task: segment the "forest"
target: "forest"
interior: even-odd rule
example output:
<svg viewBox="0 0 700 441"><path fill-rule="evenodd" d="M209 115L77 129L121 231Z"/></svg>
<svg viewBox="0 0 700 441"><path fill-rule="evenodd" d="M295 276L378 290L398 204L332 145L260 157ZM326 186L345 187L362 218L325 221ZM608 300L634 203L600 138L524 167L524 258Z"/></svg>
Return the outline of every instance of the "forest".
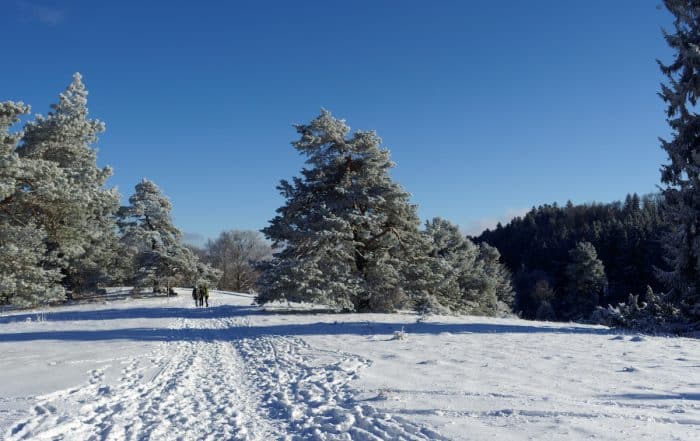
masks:
<svg viewBox="0 0 700 441"><path fill-rule="evenodd" d="M561 207L556 204L534 207L522 217L515 218L505 226L499 225L493 230L486 230L474 241L488 243L500 251L504 263L513 272L516 295L514 307L523 317L530 318L569 320L589 316L596 306L616 305L627 301L630 293L644 294L649 286L655 293L664 290L659 275L668 268L663 245L663 236L671 229L667 219L663 216L661 195L648 195L643 197L633 194L626 197L624 201L605 204L574 205L570 202ZM575 267L589 262L592 270L598 264L598 288L593 290L589 304L584 308L578 308L583 299L577 300L574 293L577 275ZM585 243L584 262L576 262L580 255L573 253L579 243Z"/></svg>
<svg viewBox="0 0 700 441"><path fill-rule="evenodd" d="M291 144L307 161L297 177L279 182L278 189L285 201L263 232L228 230L201 248L186 245L171 218L171 204L155 183L143 178L125 205L117 191L106 184L113 170L97 166L97 142L106 125L88 114L86 87L78 73L46 116L27 117L29 105L10 101L0 103L0 303L24 307L68 301L87 295L98 295L107 286L123 285L170 295L175 286L217 285L224 289L256 293L258 304L282 301L322 303L338 311L386 312L409 308L421 313L496 315L515 314L527 319L593 322L616 326L673 331L697 327L700 319L700 226L700 157L697 146L698 115L694 111L699 90L700 58L693 53L700 39L700 25L681 3L667 2L675 18L675 31L664 36L676 55L669 64L659 63L667 80L660 88L673 138L660 141L669 159L662 167L660 193L641 197L633 193L620 202L584 204L544 205L476 237L466 237L455 223L438 217L422 222L409 192L390 176L395 164L375 131L352 131L346 122L325 110L308 123L296 125L297 138Z"/></svg>

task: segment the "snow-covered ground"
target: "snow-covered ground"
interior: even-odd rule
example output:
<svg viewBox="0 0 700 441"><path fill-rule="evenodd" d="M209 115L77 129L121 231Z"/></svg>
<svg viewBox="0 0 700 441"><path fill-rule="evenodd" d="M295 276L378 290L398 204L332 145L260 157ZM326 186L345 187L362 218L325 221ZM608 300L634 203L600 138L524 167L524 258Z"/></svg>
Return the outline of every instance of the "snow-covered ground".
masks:
<svg viewBox="0 0 700 441"><path fill-rule="evenodd" d="M27 312L19 311L0 315L0 439L122 440L171 439L196 440L257 439L403 439L524 440L573 439L700 440L700 342L693 339L625 335L600 327L532 322L510 319L431 317L420 322L413 314L330 314L312 311L263 311L251 306L251 296L214 292L209 309L196 309L184 290L179 297L113 301ZM405 339L393 337L403 327Z"/></svg>

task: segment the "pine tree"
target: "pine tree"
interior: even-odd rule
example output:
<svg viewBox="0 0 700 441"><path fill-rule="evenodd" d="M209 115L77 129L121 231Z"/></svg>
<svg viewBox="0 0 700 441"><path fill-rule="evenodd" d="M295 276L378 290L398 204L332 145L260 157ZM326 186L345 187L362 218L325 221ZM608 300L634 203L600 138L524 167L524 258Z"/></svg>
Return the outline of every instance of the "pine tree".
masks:
<svg viewBox="0 0 700 441"><path fill-rule="evenodd" d="M547 280L543 279L539 279L535 283L529 297L535 300L537 307L535 314L535 318L538 320L554 320L556 317L552 302L555 297L555 294Z"/></svg>
<svg viewBox="0 0 700 441"><path fill-rule="evenodd" d="M566 268L566 273L568 281L568 290L563 309L564 315L568 318L588 318L598 304L600 296L604 293L607 281L603 264L598 258L595 247L590 242L578 242L574 248L569 251L569 263Z"/></svg>
<svg viewBox="0 0 700 441"><path fill-rule="evenodd" d="M32 223L22 226L12 226L0 221L0 304L9 303L23 307L43 304L64 299L64 290L60 284L61 276L60 271L45 268L46 261L44 240L46 236L41 229Z"/></svg>
<svg viewBox="0 0 700 441"><path fill-rule="evenodd" d="M98 168L96 158L97 152L92 146L97 140L98 135L104 131L104 123L89 118L87 104L87 91L82 82L82 77L76 73L66 91L59 96L59 102L53 106L47 117L38 116L34 121L27 124L18 153L22 159L46 161L58 167L63 179L61 190L50 195L43 194L25 198L26 211L35 219L47 234L46 246L64 275L64 285L75 291L94 289L99 282L109 278L104 272L111 267L110 263L119 252L113 248L116 244L116 230L115 215L119 205L119 195L115 190L105 188L106 181L111 174L110 167Z"/></svg>
<svg viewBox="0 0 700 441"><path fill-rule="evenodd" d="M132 281L137 288L153 287L154 292L167 291L178 283L203 283L207 281L212 285L215 281L215 275L210 268L200 262L190 249L182 244L180 231L173 225L170 213L173 206L153 182L143 179L135 188L135 193L129 199L130 205L121 208L119 212L119 223L123 236L123 241L129 250L133 259L133 276Z"/></svg>
<svg viewBox="0 0 700 441"><path fill-rule="evenodd" d="M461 234L458 227L441 218L434 218L426 222L424 232L430 245L429 256L437 261L434 272L442 275L442 283L436 286L434 301L454 312L471 312L471 307L477 304L479 293L471 292L466 289L465 283L474 268L478 254L478 248Z"/></svg>
<svg viewBox="0 0 700 441"><path fill-rule="evenodd" d="M16 192L21 185L28 183L29 179L21 161L16 152L17 144L21 134L14 134L10 132L11 127L18 122L20 116L29 112L29 107L21 103L17 103L9 101L0 103L0 158L2 161L2 167L0 167L0 204L4 208L3 214L6 219L9 214L5 208L16 196Z"/></svg>
<svg viewBox="0 0 700 441"><path fill-rule="evenodd" d="M425 276L430 274L429 261L426 257L427 243L418 230L419 221L415 206L409 203L409 194L391 179L388 172L394 165L390 160L388 151L380 147L380 138L373 132L357 131L351 135L347 125L324 110L319 116L308 124L295 126L301 138L292 145L306 157L307 167L291 182L283 180L278 188L287 203L277 210L278 214L263 231L274 247L282 248L271 261L265 263L259 282L258 303L280 300L315 302L347 310L364 311L389 311L408 304L413 300L426 295L430 288L425 282Z"/></svg>
<svg viewBox="0 0 700 441"><path fill-rule="evenodd" d="M12 125L18 122L20 115L28 112L29 108L21 103L6 102L0 104L0 303L10 303L20 306L29 306L61 299L65 293L58 283L61 277L58 271L45 268L48 263L45 242L45 232L23 213L18 207L18 203L26 194L35 192L42 193L48 189L36 181L38 179L58 172L49 165L39 161L23 160L16 153L17 143L21 134L11 134L9 130Z"/></svg>
<svg viewBox="0 0 700 441"><path fill-rule="evenodd" d="M432 244L431 256L444 262L447 268L442 270L442 282L437 285L436 295L439 302L453 311L473 314L492 315L509 310L513 300L513 291L510 279L510 273L500 261L500 255L496 249L486 244L477 246L460 232L457 226L441 218L435 218L426 222L425 232Z"/></svg>
<svg viewBox="0 0 700 441"><path fill-rule="evenodd" d="M491 308L487 311L489 314L498 312L502 313L511 310L514 302L514 293L512 285L512 277L511 273L504 264L500 261L501 257L498 249L486 243L479 244L479 259L482 276L484 280L484 292L492 292L497 301L494 308Z"/></svg>
<svg viewBox="0 0 700 441"><path fill-rule="evenodd" d="M674 33L665 33L665 40L675 53L673 61L667 65L659 62L662 72L667 76L668 84L662 84L660 95L667 105L667 120L673 132L671 141L662 140L662 146L668 155L670 162L662 167L661 181L666 185L663 193L666 205L666 211L672 230L666 239L671 255L672 270L662 275L671 291L669 297L694 321L700 320L700 152L697 140L700 135L700 117L695 110L700 92L700 0L664 0L665 5L674 16Z"/></svg>

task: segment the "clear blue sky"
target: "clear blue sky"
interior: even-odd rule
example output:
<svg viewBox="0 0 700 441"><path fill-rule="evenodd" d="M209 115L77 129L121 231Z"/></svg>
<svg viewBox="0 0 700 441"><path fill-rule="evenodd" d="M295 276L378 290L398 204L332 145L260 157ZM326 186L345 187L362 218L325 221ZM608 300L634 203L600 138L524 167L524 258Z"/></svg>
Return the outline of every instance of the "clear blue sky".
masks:
<svg viewBox="0 0 700 441"><path fill-rule="evenodd" d="M297 136L291 124L311 120L322 106L348 121L352 128L376 129L398 165L392 175L411 193L423 219L440 214L470 231L538 204L570 199L576 203L622 199L627 192L652 193L659 180L659 166L666 159L656 138L668 135L658 91L661 78L655 59L669 60L671 53L662 39L661 28L670 26L671 19L658 0L513 1L185 1L3 0L0 18L5 37L0 74L0 100L22 100L32 105L34 113L44 113L78 70L89 88L91 114L107 123L107 131L99 141L99 162L114 167L112 183L127 197L142 176L154 180L173 201L175 222L186 232L210 237L227 228L263 228L282 201L275 188L279 179L297 175L303 160L289 144Z"/></svg>

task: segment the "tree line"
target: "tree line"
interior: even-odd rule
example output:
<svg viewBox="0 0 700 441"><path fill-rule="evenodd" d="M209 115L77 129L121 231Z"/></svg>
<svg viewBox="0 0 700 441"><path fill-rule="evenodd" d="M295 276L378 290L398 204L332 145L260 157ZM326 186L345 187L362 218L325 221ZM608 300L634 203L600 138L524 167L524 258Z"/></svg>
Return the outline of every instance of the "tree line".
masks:
<svg viewBox="0 0 700 441"><path fill-rule="evenodd" d="M479 243L488 243L499 249L504 263L513 271L516 295L513 309L526 318L567 320L589 318L597 306L616 305L627 300L630 293L643 293L648 285L657 293L665 288L658 276L658 271L667 267L662 241L670 226L663 212L662 196L658 195L639 196L633 193L622 202L575 205L569 202L564 206L553 204L534 207L522 217L517 217L504 226L499 224L495 229L485 231L474 240Z"/></svg>
<svg viewBox="0 0 700 441"><path fill-rule="evenodd" d="M674 18L674 31L664 35L675 56L670 64L659 63L667 79L659 94L666 103L672 139L661 141L670 161L662 166L662 193L650 196L629 195L623 203L534 207L528 214L473 239L462 234L456 224L436 217L422 226L408 192L389 176L394 164L375 131L351 131L347 123L324 110L309 123L296 125L298 139L291 145L307 159L299 175L277 187L285 202L263 232L267 243L254 232L228 231L199 250L184 245L170 218L171 205L152 181L139 182L128 206L119 207L119 194L104 185L112 170L97 167L95 150L91 147L105 126L87 116L86 91L78 74L46 117L38 116L17 133L10 130L29 109L23 103L0 103L0 281L0 302L35 304L121 282L160 291L179 283L219 283L228 289L254 291L259 304L277 301L318 303L346 311L389 311L409 307L418 311L493 315L513 310L530 319L581 320L650 329L673 329L700 324L700 180L699 116L694 111L700 91L700 56L700 0L664 0Z"/></svg>
<svg viewBox="0 0 700 441"><path fill-rule="evenodd" d="M180 231L173 225L170 214L171 205L154 183L146 179L137 184L127 206L120 206L120 195L115 189L107 188L106 182L112 173L110 167L97 167L97 153L94 145L106 126L100 121L89 117L87 105L88 93L79 74L75 74L72 81L46 116L39 115L29 121L18 132L12 129L31 108L20 102L0 102L0 256L0 303L28 306L56 301L98 291L104 286L125 284L132 285L137 289L150 288L159 293L181 283L215 283L219 272L202 262L182 243Z"/></svg>
<svg viewBox="0 0 700 441"><path fill-rule="evenodd" d="M700 142L700 116L696 111L700 88L700 0L665 0L664 4L674 18L672 32L664 31L664 38L674 54L670 63L658 62L666 81L662 83L659 95L666 104L666 119L672 133L670 139L661 139L661 146L668 155L668 162L661 167L661 195L640 199L634 195L628 196L624 204L556 207L545 206L534 209L527 215L493 231L487 231L478 240L499 245L510 267L516 272L517 308L529 317L554 317L560 319L586 319L601 323L650 330L681 330L700 327Z"/></svg>

